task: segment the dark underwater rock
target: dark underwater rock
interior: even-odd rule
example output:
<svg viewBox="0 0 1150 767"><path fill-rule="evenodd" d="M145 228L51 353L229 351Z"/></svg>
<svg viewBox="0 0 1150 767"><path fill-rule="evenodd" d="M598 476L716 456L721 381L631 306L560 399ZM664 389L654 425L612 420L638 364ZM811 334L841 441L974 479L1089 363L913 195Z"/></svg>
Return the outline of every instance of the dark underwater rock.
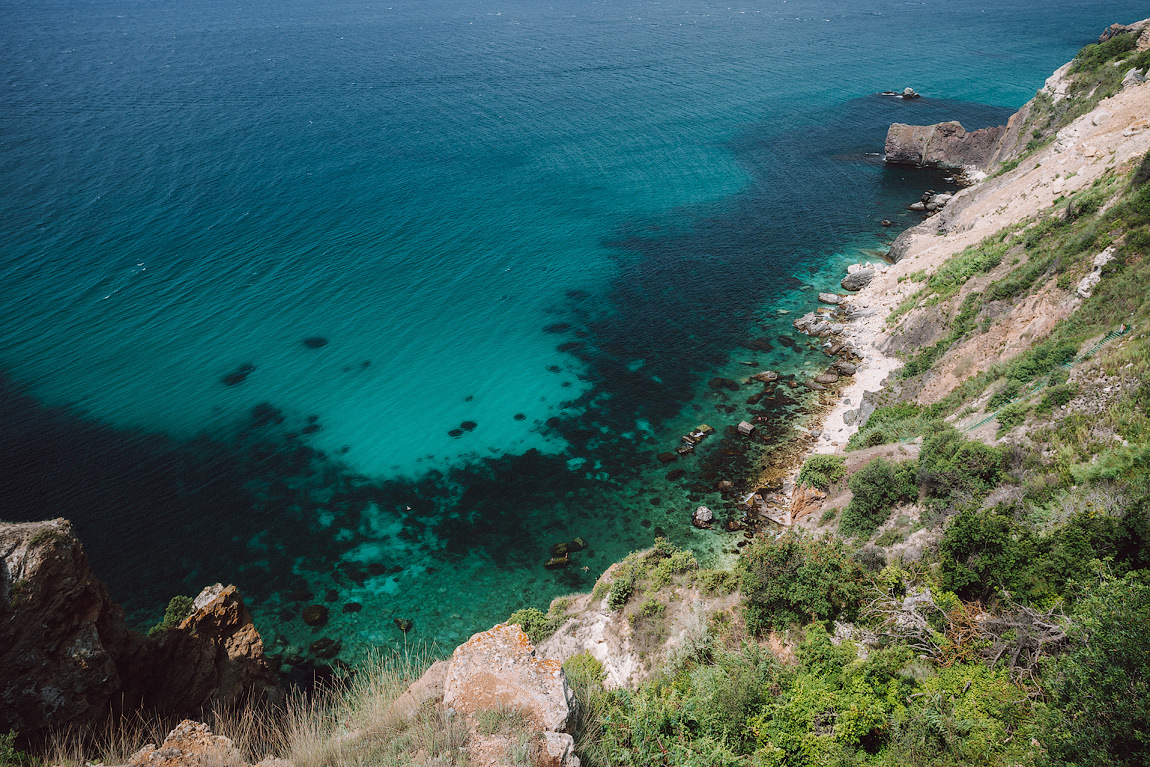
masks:
<svg viewBox="0 0 1150 767"><path fill-rule="evenodd" d="M226 386L234 386L244 382L247 378L257 367L251 363L244 363L235 370L223 376L222 381Z"/></svg>
<svg viewBox="0 0 1150 767"><path fill-rule="evenodd" d="M306 625L314 627L318 627L322 626L327 622L329 614L328 608L322 605L314 604L304 608L301 614L301 618Z"/></svg>
<svg viewBox="0 0 1150 767"><path fill-rule="evenodd" d="M341 640L333 640L329 637L323 637L311 643L309 650L316 658L326 660L331 660L338 654L341 648Z"/></svg>
<svg viewBox="0 0 1150 767"><path fill-rule="evenodd" d="M313 336L304 339L302 342L305 347L311 349L319 349L329 344L329 340L326 338L318 336Z"/></svg>

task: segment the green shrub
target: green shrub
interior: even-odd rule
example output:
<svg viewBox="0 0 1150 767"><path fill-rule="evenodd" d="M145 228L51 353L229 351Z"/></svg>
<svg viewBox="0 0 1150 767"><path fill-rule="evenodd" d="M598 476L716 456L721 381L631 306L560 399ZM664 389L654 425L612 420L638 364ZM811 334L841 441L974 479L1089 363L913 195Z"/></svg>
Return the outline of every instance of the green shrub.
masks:
<svg viewBox="0 0 1150 767"><path fill-rule="evenodd" d="M942 587L967 600L986 598L1001 589L1009 592L1019 599L1026 600L1034 589L1034 572L1040 568L1044 547L1033 535L1006 516L992 512L966 509L960 512L948 527L940 545L940 560L939 581Z"/></svg>
<svg viewBox="0 0 1150 767"><path fill-rule="evenodd" d="M917 485L931 497L943 499L958 494L966 494L974 498L981 498L1001 478L1005 464L1004 452L979 442L965 439L956 429L948 426L926 440L919 454Z"/></svg>
<svg viewBox="0 0 1150 767"><path fill-rule="evenodd" d="M996 415L998 426L997 434L1001 435L1013 428L1022 424L1025 420L1030 408L1025 402L1018 402L1002 408Z"/></svg>
<svg viewBox="0 0 1150 767"><path fill-rule="evenodd" d="M1074 643L1072 651L1054 662L1045 677L1052 701L1043 729L1043 738L1052 763L1071 766L1082 765L1129 766L1150 764L1150 696L1147 687L1150 676L1150 645L1145 640L1146 627L1150 625L1150 589L1143 578L1131 575L1121 580L1105 578L1086 599L1081 600L1071 614L1070 635Z"/></svg>
<svg viewBox="0 0 1150 767"><path fill-rule="evenodd" d="M830 508L824 511L820 519L820 525L825 525L834 520L840 510L836 507Z"/></svg>
<svg viewBox="0 0 1150 767"><path fill-rule="evenodd" d="M623 609L635 591L637 579L634 567L628 567L623 564L619 568L611 585L607 600L609 608L616 611Z"/></svg>
<svg viewBox="0 0 1150 767"><path fill-rule="evenodd" d="M886 521L895 505L913 500L918 495L913 483L915 472L915 463L911 461L897 464L877 457L852 475L848 483L854 497L843 512L839 528L840 535L867 537L878 527Z"/></svg>
<svg viewBox="0 0 1150 767"><path fill-rule="evenodd" d="M847 473L844 457L838 455L822 454L814 454L807 458L799 473L798 482L827 491L831 485L845 477Z"/></svg>
<svg viewBox="0 0 1150 767"><path fill-rule="evenodd" d="M32 767L37 764L37 760L29 754L18 749L15 744L17 733L12 731L5 735L0 735L0 767Z"/></svg>
<svg viewBox="0 0 1150 767"><path fill-rule="evenodd" d="M509 624L518 624L535 645L550 637L564 621L565 617L561 613L557 614L546 613L536 608L525 608L513 612L505 622Z"/></svg>
<svg viewBox="0 0 1150 767"><path fill-rule="evenodd" d="M781 628L790 623L800 623L810 620L825 620L856 610L862 593L863 573L840 540L815 538L792 529L777 538L758 536L744 549L737 566L740 588L744 597L744 612L748 630L756 635L770 628Z"/></svg>
<svg viewBox="0 0 1150 767"><path fill-rule="evenodd" d="M649 618L661 616L665 611L666 605L649 596L639 607L639 615L644 618Z"/></svg>
<svg viewBox="0 0 1150 767"><path fill-rule="evenodd" d="M1115 36L1102 43L1087 45L1080 50L1073 61L1069 71L1071 75L1090 72L1098 69L1103 65L1116 59L1122 58L1124 54L1135 49L1137 41L1137 36L1131 33L1124 33Z"/></svg>
<svg viewBox="0 0 1150 767"><path fill-rule="evenodd" d="M737 587L737 581L735 573L731 570L711 569L698 569L695 574L695 580L701 592L707 595L720 596L732 593Z"/></svg>
<svg viewBox="0 0 1150 767"><path fill-rule="evenodd" d="M988 399L986 407L989 412L998 408L1005 405L1017 396L1022 386L1023 382L1015 379L1008 379L1002 388L996 392Z"/></svg>
<svg viewBox="0 0 1150 767"><path fill-rule="evenodd" d="M194 600L191 596L177 595L170 599L162 619L148 631L148 636L153 637L175 628L186 618L191 614Z"/></svg>

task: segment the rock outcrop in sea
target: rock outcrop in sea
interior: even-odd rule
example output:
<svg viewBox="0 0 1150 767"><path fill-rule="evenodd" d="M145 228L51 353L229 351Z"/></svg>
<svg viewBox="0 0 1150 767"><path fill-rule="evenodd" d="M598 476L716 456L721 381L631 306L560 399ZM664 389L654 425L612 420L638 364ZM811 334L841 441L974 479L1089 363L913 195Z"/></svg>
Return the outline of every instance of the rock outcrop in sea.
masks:
<svg viewBox="0 0 1150 767"><path fill-rule="evenodd" d="M27 736L46 731L88 725L112 712L144 706L169 716L194 714L211 705L230 706L251 698L275 701L282 693L276 676L263 657L262 642L235 587L211 586L196 598L191 614L175 627L150 638L127 628L123 609L111 601L106 586L95 577L70 521L60 519L22 524L0 523L0 731L16 730Z"/></svg>
<svg viewBox="0 0 1150 767"><path fill-rule="evenodd" d="M890 125L885 142L885 159L886 163L936 167L947 169L974 169L984 171L994 162L999 155L1003 140L1007 133L1007 126L995 126L967 132L959 122L950 121L932 125L920 126L897 123Z"/></svg>

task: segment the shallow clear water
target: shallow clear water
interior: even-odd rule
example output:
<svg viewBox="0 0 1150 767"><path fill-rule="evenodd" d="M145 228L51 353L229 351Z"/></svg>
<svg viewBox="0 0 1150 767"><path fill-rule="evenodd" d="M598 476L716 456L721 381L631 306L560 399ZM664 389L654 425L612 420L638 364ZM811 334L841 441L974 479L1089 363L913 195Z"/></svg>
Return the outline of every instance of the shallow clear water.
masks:
<svg viewBox="0 0 1150 767"><path fill-rule="evenodd" d="M168 596L223 579L244 589L272 645L338 636L349 660L366 644L402 642L394 618L414 619L416 637L449 645L521 608L589 585L607 564L662 533L711 557L734 547L728 534L692 530L688 512L699 502L730 509L712 490L717 475L749 476L759 455L720 456L719 438L674 481L654 456L700 420L722 428L756 411L779 438L803 407L782 397L748 407L741 392L720 401L707 380L770 367L794 374L817 369L826 357L794 337L783 309L799 313L854 260L914 222L904 204L943 182L939 173L883 167L879 155L888 123L960 119L968 129L1001 122L1058 66L1111 22L1138 19L1136 3L1052 4L773 2L763 4L452 2L99 2L1 3L0 158L0 365L3 369L0 496L7 519L67 516L75 521L99 574L141 622L157 615ZM589 544L566 570L543 570L550 544L582 536ZM298 608L331 596L332 619L319 635L301 626ZM910 85L927 97L908 104L873 94Z"/></svg>

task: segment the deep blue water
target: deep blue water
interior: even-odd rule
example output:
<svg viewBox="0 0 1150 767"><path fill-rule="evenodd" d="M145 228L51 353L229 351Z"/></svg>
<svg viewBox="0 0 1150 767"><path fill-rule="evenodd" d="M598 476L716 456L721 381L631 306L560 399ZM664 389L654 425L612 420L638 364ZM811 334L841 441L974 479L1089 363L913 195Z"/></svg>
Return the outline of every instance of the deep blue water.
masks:
<svg viewBox="0 0 1150 767"><path fill-rule="evenodd" d="M712 376L746 377L745 361L799 375L826 363L822 353L792 339L787 311L800 312L854 260L915 222L903 206L943 180L938 173L883 167L879 155L888 123L959 119L970 129L1001 122L1107 23L1140 18L1137 3L781 2L396 2L17 2L0 1L0 285L0 514L12 520L67 516L76 523L98 573L141 622L157 616L168 596L223 579L241 585L273 647L311 642L297 617L301 605L331 597L332 619L322 633L340 638L350 659L367 644L403 641L393 619L413 618L416 638L451 645L522 607L589 586L606 565L661 533L710 557L732 550L737 537L689 528L689 511L699 502L729 508L713 491L717 477L750 478L760 457L718 438L673 481L654 457L700 420L722 428L757 412L779 439L805 406L784 392L753 408L707 387ZM581 535L590 544L566 570L543 570L549 545ZM907 104L874 94L911 85L926 97Z"/></svg>

